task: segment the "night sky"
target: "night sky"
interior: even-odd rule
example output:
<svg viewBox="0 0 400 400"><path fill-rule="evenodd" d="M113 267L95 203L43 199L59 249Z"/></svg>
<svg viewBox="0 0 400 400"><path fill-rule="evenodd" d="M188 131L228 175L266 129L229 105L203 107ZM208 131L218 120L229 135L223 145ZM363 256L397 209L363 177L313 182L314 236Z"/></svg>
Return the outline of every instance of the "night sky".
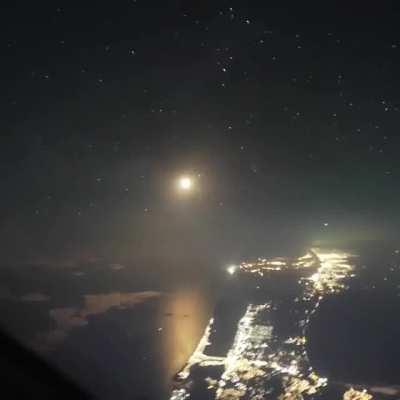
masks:
<svg viewBox="0 0 400 400"><path fill-rule="evenodd" d="M349 5L275 3L267 6L265 1L174 1L136 0L77 4L61 1L21 2L5 7L1 14L1 98L0 195L2 265L36 264L73 266L98 260L164 267L200 262L213 266L263 252L274 243L302 243L306 241L395 238L398 230L399 174L399 69L400 57L399 12L388 3L369 5L360 2ZM196 191L183 198L176 190L175 179L183 174L195 177Z"/></svg>
<svg viewBox="0 0 400 400"><path fill-rule="evenodd" d="M382 293L387 296L389 283L398 289L399 277L393 277L399 266L400 138L400 7L387 2L314 2L214 0L118 0L111 2L42 1L11 2L1 10L0 63L0 327L59 367L89 391L105 399L160 399L168 391L173 377L194 350L220 296L231 292L235 277L227 274L227 266L257 257L288 256L317 245L348 246L355 242L378 241L390 241L385 257L363 258L383 283ZM353 301L345 301L321 316L321 327L341 319L340 310ZM322 358L338 354L325 330L321 330ZM348 341L349 352L358 338L351 321L335 336L351 330L353 341ZM366 319L366 326L382 327L380 307L375 307L375 325ZM396 293L387 301L383 294L377 304L395 304ZM393 324L391 331L397 344L399 324ZM357 307L351 307L343 315L358 314ZM387 322L396 321L397 305ZM182 176L190 180L180 187ZM373 342L368 335L361 344Z"/></svg>

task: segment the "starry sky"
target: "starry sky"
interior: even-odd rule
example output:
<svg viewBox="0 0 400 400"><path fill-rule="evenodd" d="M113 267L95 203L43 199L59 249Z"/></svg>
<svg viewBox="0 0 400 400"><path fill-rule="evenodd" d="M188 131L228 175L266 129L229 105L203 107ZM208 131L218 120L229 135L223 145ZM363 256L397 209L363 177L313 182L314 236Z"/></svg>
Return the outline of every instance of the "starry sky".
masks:
<svg viewBox="0 0 400 400"><path fill-rule="evenodd" d="M3 265L41 264L74 265L102 260L117 263L133 262L142 265L187 265L195 260L210 266L264 253L270 246L309 241L395 238L398 232L399 174L400 59L399 10L389 3L370 5L355 2L345 7L330 4L251 1L118 0L112 3L80 3L62 1L21 2L7 6L1 14L2 33L0 175L0 236ZM184 199L174 191L174 180L183 173L196 176L196 193Z"/></svg>

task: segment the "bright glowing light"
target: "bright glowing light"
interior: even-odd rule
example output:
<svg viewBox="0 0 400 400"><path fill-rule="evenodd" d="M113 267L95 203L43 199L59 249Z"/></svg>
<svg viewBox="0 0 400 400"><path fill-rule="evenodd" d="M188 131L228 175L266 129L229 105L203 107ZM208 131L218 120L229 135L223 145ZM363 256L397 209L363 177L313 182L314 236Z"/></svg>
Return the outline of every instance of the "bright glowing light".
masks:
<svg viewBox="0 0 400 400"><path fill-rule="evenodd" d="M187 191L191 190L193 186L193 182L191 178L184 176L185 177L181 177L178 182L179 188L182 190Z"/></svg>
<svg viewBox="0 0 400 400"><path fill-rule="evenodd" d="M231 265L226 268L228 269L226 269L229 274L232 275L236 272L237 267L235 265Z"/></svg>

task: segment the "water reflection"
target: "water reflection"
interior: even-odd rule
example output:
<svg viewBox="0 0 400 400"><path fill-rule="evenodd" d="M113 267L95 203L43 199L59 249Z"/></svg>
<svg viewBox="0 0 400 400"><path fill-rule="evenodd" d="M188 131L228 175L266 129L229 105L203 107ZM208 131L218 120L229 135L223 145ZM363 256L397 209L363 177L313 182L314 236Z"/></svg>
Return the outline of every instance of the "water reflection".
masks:
<svg viewBox="0 0 400 400"><path fill-rule="evenodd" d="M203 288L199 287L189 287L187 288L180 288L176 292L166 295L161 304L158 317L160 337L160 352L164 369L165 376L164 377L166 386L170 385L171 379L176 372L181 369L196 347L203 333L208 320L212 311L212 303Z"/></svg>
<svg viewBox="0 0 400 400"><path fill-rule="evenodd" d="M147 272L149 276L141 279L139 271L117 264L108 265L80 271L67 269L55 272L49 269L24 271L22 278L10 274L1 282L0 289L1 322L10 332L60 370L90 393L99 398L129 399L136 396L151 399L167 398L166 393L174 374L179 371L195 348L212 313L213 303L219 282L214 272L196 265L184 271L171 269L167 274L160 267L157 271Z"/></svg>

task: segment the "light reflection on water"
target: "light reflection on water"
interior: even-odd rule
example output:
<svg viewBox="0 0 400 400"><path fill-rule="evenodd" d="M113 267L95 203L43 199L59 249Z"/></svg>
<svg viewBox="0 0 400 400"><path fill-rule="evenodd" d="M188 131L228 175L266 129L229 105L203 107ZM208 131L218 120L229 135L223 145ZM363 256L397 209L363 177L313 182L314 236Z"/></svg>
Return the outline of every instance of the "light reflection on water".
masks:
<svg viewBox="0 0 400 400"><path fill-rule="evenodd" d="M160 355L163 366L165 385L168 387L174 374L182 368L196 347L203 333L205 327L212 313L213 306L211 298L202 287L190 287L188 288L181 288L165 296L160 306L159 314L157 318L160 331Z"/></svg>

